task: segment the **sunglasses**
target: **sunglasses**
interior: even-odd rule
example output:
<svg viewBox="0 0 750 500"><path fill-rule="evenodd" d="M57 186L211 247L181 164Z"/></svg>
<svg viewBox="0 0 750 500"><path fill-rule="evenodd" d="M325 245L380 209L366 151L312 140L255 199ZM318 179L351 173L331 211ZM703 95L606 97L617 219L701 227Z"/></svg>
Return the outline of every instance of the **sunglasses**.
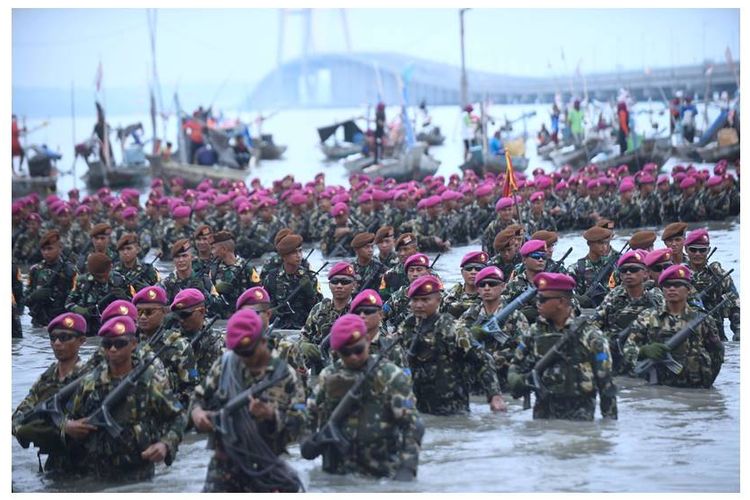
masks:
<svg viewBox="0 0 750 500"><path fill-rule="evenodd" d="M348 285L354 282L352 280L344 278L333 278L328 282L332 285Z"/></svg>
<svg viewBox="0 0 750 500"><path fill-rule="evenodd" d="M176 314L180 320L185 320L191 317L197 310L198 309L195 309L191 311L181 311L176 313Z"/></svg>
<svg viewBox="0 0 750 500"><path fill-rule="evenodd" d="M113 346L117 351L127 346L130 342L130 338L118 338L114 339L104 338L101 342L101 346L106 350L110 350Z"/></svg>
<svg viewBox="0 0 750 500"><path fill-rule="evenodd" d="M703 254L707 253L709 249L706 247L687 247L687 251L691 253L698 253Z"/></svg>
<svg viewBox="0 0 750 500"><path fill-rule="evenodd" d="M362 354L366 347L366 344L360 343L350 348L348 347L342 347L338 352L342 358L351 356L352 355L358 355Z"/></svg>
<svg viewBox="0 0 750 500"><path fill-rule="evenodd" d="M355 309L354 314L360 315L358 314L364 314L368 316L371 315L376 314L376 313L381 311L381 308L377 307L360 307L360 308Z"/></svg>
<svg viewBox="0 0 750 500"><path fill-rule="evenodd" d="M477 284L476 287L479 288L490 287L492 288L500 286L503 282L496 280L491 280L487 279L489 280L484 280Z"/></svg>
<svg viewBox="0 0 750 500"><path fill-rule="evenodd" d="M619 270L621 274L634 273L644 270L642 267L638 266L624 266L619 269Z"/></svg>
<svg viewBox="0 0 750 500"><path fill-rule="evenodd" d="M529 254L525 257L530 258L537 260L542 260L547 258L546 254L542 252L533 252Z"/></svg>
<svg viewBox="0 0 750 500"><path fill-rule="evenodd" d="M237 355L241 357L247 358L252 357L255 351L257 346L257 341L256 344L249 348L241 349L236 349L232 351Z"/></svg>
<svg viewBox="0 0 750 500"><path fill-rule="evenodd" d="M550 300L564 298L561 296L555 296L549 297L551 296L545 296L537 295L536 300L537 304L543 304Z"/></svg>
<svg viewBox="0 0 750 500"><path fill-rule="evenodd" d="M677 281L666 281L661 284L662 289L663 288L672 288L683 287L687 288L688 286L685 282Z"/></svg>
<svg viewBox="0 0 750 500"><path fill-rule="evenodd" d="M464 272L465 271L478 271L482 270L486 266L479 264L469 264L463 267Z"/></svg>
<svg viewBox="0 0 750 500"><path fill-rule="evenodd" d="M137 314L137 316L144 316L149 317L156 313L158 309L154 308L145 308L143 309L138 309Z"/></svg>
<svg viewBox="0 0 750 500"><path fill-rule="evenodd" d="M664 263L662 264L657 264L650 266L650 270L654 271L655 272L661 272L673 264L669 263Z"/></svg>
<svg viewBox="0 0 750 500"><path fill-rule="evenodd" d="M80 336L80 334L74 333L62 333L54 334L54 333L49 335L50 343L54 343L55 341L59 341L63 343L71 340Z"/></svg>

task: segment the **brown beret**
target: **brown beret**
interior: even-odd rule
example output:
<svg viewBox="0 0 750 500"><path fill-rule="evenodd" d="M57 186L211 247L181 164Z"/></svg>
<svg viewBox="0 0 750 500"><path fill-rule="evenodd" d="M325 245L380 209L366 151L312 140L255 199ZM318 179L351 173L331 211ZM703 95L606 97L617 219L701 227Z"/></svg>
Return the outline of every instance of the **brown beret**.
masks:
<svg viewBox="0 0 750 500"><path fill-rule="evenodd" d="M110 225L106 223L98 223L93 226L89 233L91 237L95 237L99 235L103 234L112 229Z"/></svg>
<svg viewBox="0 0 750 500"><path fill-rule="evenodd" d="M512 224L503 229L512 232L514 236L518 237L523 236L524 232L525 232L525 228L523 225L519 224Z"/></svg>
<svg viewBox="0 0 750 500"><path fill-rule="evenodd" d="M293 233L285 236L276 244L276 249L280 256L284 256L293 252L302 245L303 239L300 235L294 234Z"/></svg>
<svg viewBox="0 0 750 500"><path fill-rule="evenodd" d="M499 251L504 249L513 243L514 235L512 231L505 231L498 232L493 241L493 247L495 251Z"/></svg>
<svg viewBox="0 0 750 500"><path fill-rule="evenodd" d="M629 241L630 246L632 250L639 249L647 249L653 245L655 241L657 236L656 232L652 231L638 231L633 234Z"/></svg>
<svg viewBox="0 0 750 500"><path fill-rule="evenodd" d="M281 240L282 239L286 236L292 234L293 234L293 230L287 227L280 229L276 234L274 238L274 247L276 247Z"/></svg>
<svg viewBox="0 0 750 500"><path fill-rule="evenodd" d="M394 236L394 230L392 226L381 226L375 234L375 243L381 243L385 238Z"/></svg>
<svg viewBox="0 0 750 500"><path fill-rule="evenodd" d="M175 258L177 255L191 251L191 245L189 239L178 239L172 246L170 252L172 258Z"/></svg>
<svg viewBox="0 0 750 500"><path fill-rule="evenodd" d="M587 230L583 233L583 237L589 242L596 242L607 239L611 238L613 234L611 230L598 226L593 226Z"/></svg>
<svg viewBox="0 0 750 500"><path fill-rule="evenodd" d="M117 250L121 249L125 246L131 244L139 244L138 237L133 233L124 233L120 238L117 243Z"/></svg>
<svg viewBox="0 0 750 500"><path fill-rule="evenodd" d="M614 230L615 226L615 225L614 221L604 218L602 218L596 222L595 226L611 230Z"/></svg>
<svg viewBox="0 0 750 500"><path fill-rule="evenodd" d="M357 233L352 240L351 245L352 248L355 249L361 248L369 244L373 243L375 239L375 234L367 232L362 233Z"/></svg>
<svg viewBox="0 0 750 500"><path fill-rule="evenodd" d="M543 230L539 230L532 234L531 237L532 240L541 240L545 241L548 247L557 242L558 240L558 234L553 231Z"/></svg>
<svg viewBox="0 0 750 500"><path fill-rule="evenodd" d="M200 224L196 229L194 233L194 238L196 238L203 235L206 236L210 235L212 232L212 227L206 224Z"/></svg>
<svg viewBox="0 0 750 500"><path fill-rule="evenodd" d="M90 273L95 274L106 272L110 270L112 265L112 261L107 254L98 252L94 252L88 255L87 262L87 268Z"/></svg>
<svg viewBox="0 0 750 500"><path fill-rule="evenodd" d="M663 232L661 237L663 241L676 236L680 236L684 237L687 227L687 223L681 222L674 222L666 226Z"/></svg>
<svg viewBox="0 0 750 500"><path fill-rule="evenodd" d="M53 229L48 231L41 237L40 242L40 248L50 244L54 244L60 240L60 235L58 230Z"/></svg>
<svg viewBox="0 0 750 500"><path fill-rule="evenodd" d="M218 243L228 241L233 241L234 237L232 233L228 231L222 231L215 233L213 239L213 243Z"/></svg>
<svg viewBox="0 0 750 500"><path fill-rule="evenodd" d="M403 246L412 245L416 245L417 241L412 233L404 233L399 236L396 242L395 246L397 250Z"/></svg>

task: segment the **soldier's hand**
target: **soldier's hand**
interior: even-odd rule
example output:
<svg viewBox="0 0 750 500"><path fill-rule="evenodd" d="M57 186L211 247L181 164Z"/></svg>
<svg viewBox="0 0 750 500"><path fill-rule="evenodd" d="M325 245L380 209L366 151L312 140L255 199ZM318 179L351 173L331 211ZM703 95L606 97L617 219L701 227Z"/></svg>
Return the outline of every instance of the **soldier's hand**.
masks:
<svg viewBox="0 0 750 500"><path fill-rule="evenodd" d="M168 453L168 449L165 443L162 442L158 442L151 445L145 450L141 453L141 457L145 460L156 463L162 462L166 457Z"/></svg>
<svg viewBox="0 0 750 500"><path fill-rule="evenodd" d="M214 285L218 293L224 295L232 291L232 284L224 281L218 280Z"/></svg>
<svg viewBox="0 0 750 500"><path fill-rule="evenodd" d="M196 429L200 432L209 432L214 429L213 424L211 418L211 413L206 411L201 408L194 408L190 415L192 419Z"/></svg>
<svg viewBox="0 0 750 500"><path fill-rule="evenodd" d="M96 431L98 429L92 425L87 423L85 418L75 420L67 420L64 426L64 430L66 434L75 439L84 439L92 432Z"/></svg>
<svg viewBox="0 0 750 500"><path fill-rule="evenodd" d="M639 353L639 357L643 358L643 357L655 360L659 360L664 358L667 353L669 352L669 348L665 344L661 343L652 343L644 345L640 348Z"/></svg>
<svg viewBox="0 0 750 500"><path fill-rule="evenodd" d="M275 412L274 405L270 403L265 402L260 399L254 398L250 400L249 407L251 413L256 419L261 420L275 420Z"/></svg>
<svg viewBox="0 0 750 500"><path fill-rule="evenodd" d="M42 302L49 300L51 296L52 290L46 287L41 287L33 291L29 296L29 300L31 303Z"/></svg>
<svg viewBox="0 0 750 500"><path fill-rule="evenodd" d="M496 412L503 412L507 411L507 407L501 395L497 394L491 397L490 404L489 402L491 411Z"/></svg>

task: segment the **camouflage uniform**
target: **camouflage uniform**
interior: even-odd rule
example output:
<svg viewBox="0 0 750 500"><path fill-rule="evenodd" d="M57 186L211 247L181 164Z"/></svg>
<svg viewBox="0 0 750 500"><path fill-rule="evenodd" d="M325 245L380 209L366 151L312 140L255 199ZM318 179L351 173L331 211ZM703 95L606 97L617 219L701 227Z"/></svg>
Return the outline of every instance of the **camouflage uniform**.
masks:
<svg viewBox="0 0 750 500"><path fill-rule="evenodd" d="M414 227L416 229L414 234L418 242L418 246L422 252L438 252L443 248L436 244L434 237L439 237L447 242L448 236L445 232L448 222L443 216L433 218L426 214L417 216Z"/></svg>
<svg viewBox="0 0 750 500"><path fill-rule="evenodd" d="M485 309L484 304L479 300L463 313L460 319L466 329L471 330L473 338L480 343L485 351L491 355L494 361L500 386L504 391L508 388L507 377L508 368L521 335L529 330L529 323L523 314L517 310L511 314L501 327L502 331L509 337L507 341L501 343L494 337L483 332L478 336L471 327L480 326L492 318L493 314L488 314ZM500 312L506 304L501 302L496 312ZM472 393L478 392L477 387L473 387Z"/></svg>
<svg viewBox="0 0 750 500"><path fill-rule="evenodd" d="M197 276L202 276L204 275L210 279L211 277L211 268L216 266L214 257L209 257L208 259L204 259L196 255L192 261L192 267L193 273Z"/></svg>
<svg viewBox="0 0 750 500"><path fill-rule="evenodd" d="M384 318L385 323L393 329L396 330L403 321L410 313L409 305L410 299L407 294L409 285L407 284L396 290L384 304L383 306Z"/></svg>
<svg viewBox="0 0 750 500"><path fill-rule="evenodd" d="M144 345L144 353L155 352L167 345L159 357L165 369L172 390L184 407L188 407L194 386L199 382L195 355L189 341L182 336L179 331L167 331L155 342Z"/></svg>
<svg viewBox="0 0 750 500"><path fill-rule="evenodd" d="M383 254L378 255L379 261L384 265L386 269L390 269L398 265L400 261L396 252L392 251L387 255L381 255Z"/></svg>
<svg viewBox="0 0 750 500"><path fill-rule="evenodd" d="M254 224L251 232L248 236L252 244L251 248L253 249L249 258L256 258L261 256L265 253L274 251L273 241L277 232L284 227L282 222L275 214L270 221L266 222L259 218Z"/></svg>
<svg viewBox="0 0 750 500"><path fill-rule="evenodd" d="M579 297L583 296L591 285L595 276L600 270L609 260L611 256L600 257L595 263L588 255L580 259L568 268L567 274L574 278L576 282L575 294ZM594 307L597 307L603 300L609 290L607 287L609 276L604 276L602 282L603 289L592 291L590 295ZM593 307L589 304L583 304L584 307Z"/></svg>
<svg viewBox="0 0 750 500"><path fill-rule="evenodd" d="M161 283L162 288L167 292L168 300L171 303L176 295L182 290L189 288L195 288L201 291L205 297L207 310L212 314L221 307L221 302L216 291L207 275L199 276L193 272L188 278L182 279L177 276L176 271L172 271Z"/></svg>
<svg viewBox="0 0 750 500"><path fill-rule="evenodd" d="M82 470L91 475L112 480L143 480L152 478L154 474L154 464L141 458L141 452L151 445L160 441L167 445L168 452L165 462L168 466L173 462L187 422L185 410L170 388L168 380L152 366L140 377L124 399L115 408L112 416L123 429L122 434L115 439L103 429L93 432L84 440L78 441L68 437L66 441ZM107 364L102 363L86 376L72 399L71 409L68 418L74 420L89 416L100 408L104 399L117 385L121 380L111 378Z"/></svg>
<svg viewBox="0 0 750 500"><path fill-rule="evenodd" d="M311 238L314 242L322 239L326 229L327 229L333 220L328 211L324 211L316 207L313 212L310 218L310 226Z"/></svg>
<svg viewBox="0 0 750 500"><path fill-rule="evenodd" d="M337 226L333 219L331 223L327 228L320 243L320 249L324 256L329 257L343 257L345 258L354 256L354 252L350 245L353 238L358 231L350 226ZM350 227L351 231L337 239L334 234L339 227Z"/></svg>
<svg viewBox="0 0 750 500"><path fill-rule="evenodd" d="M76 222L73 224L69 234L70 242L71 246L65 248L69 248L72 255L79 255L85 251L91 240L89 233L92 227L90 226L83 228Z"/></svg>
<svg viewBox="0 0 750 500"><path fill-rule="evenodd" d="M377 257L373 257L371 261L366 266L362 266L356 258L352 263L355 272L359 277L359 282L355 294L367 288L377 290L381 283L386 270L385 266L380 261Z"/></svg>
<svg viewBox="0 0 750 500"><path fill-rule="evenodd" d="M369 351L370 355L380 355L384 348L383 345L387 346L396 339L389 337L387 330L383 324L381 323L379 331L371 341ZM408 367L405 351L400 344L397 344L392 347L388 353L388 361L402 368L407 375L411 376L411 371Z"/></svg>
<svg viewBox="0 0 750 500"><path fill-rule="evenodd" d="M34 233L29 233L27 230L19 235L15 243L12 254L14 260L21 264L31 264L37 262L42 259L41 255L40 246L41 235L40 232Z"/></svg>
<svg viewBox="0 0 750 500"><path fill-rule="evenodd" d="M200 331L191 333L181 330L180 334L191 345L195 358L195 365L198 371L198 382L203 381L211 368L213 363L221 356L224 349L224 342L223 335L212 328L204 334L197 344L194 344L194 339L204 331L208 325L204 320L204 326Z"/></svg>
<svg viewBox="0 0 750 500"><path fill-rule="evenodd" d="M262 267L260 275L260 281L263 282L266 280L266 276L271 275L277 273L282 266L282 259L280 255L276 253L272 253L269 257L265 262ZM303 258L300 265L309 271L309 261Z"/></svg>
<svg viewBox="0 0 750 500"><path fill-rule="evenodd" d="M608 339L612 356L612 374L619 375L626 373L622 360L621 346L618 342L617 334L627 327L631 326L636 318L649 308L656 307L660 308L664 306L664 297L660 289L652 287L648 290L644 290L643 294L637 298L631 298L623 285L619 285L611 290L604 300L598 307L591 318L592 324L602 331Z"/></svg>
<svg viewBox="0 0 750 500"><path fill-rule="evenodd" d="M540 230L546 230L556 232L558 229L558 225L555 217L551 216L548 212L544 211L539 216L535 216L531 211L525 216L526 234L530 235Z"/></svg>
<svg viewBox="0 0 750 500"><path fill-rule="evenodd" d="M218 261L214 262L211 271L211 276L213 280L214 286L218 293L219 304L217 312L222 318L227 319L235 310L235 304L240 295L247 289L260 284L260 280L253 266L241 257L237 257L235 263L231 265Z"/></svg>
<svg viewBox="0 0 750 500"><path fill-rule="evenodd" d="M56 263L50 265L43 261L31 267L29 273L29 285L27 289L27 303L32 320L33 326L45 326L56 316L65 312L65 305L68 295L75 284L77 274L72 263L64 261L59 257Z"/></svg>
<svg viewBox="0 0 750 500"><path fill-rule="evenodd" d="M192 241L194 232L194 228L189 224L179 227L172 221L165 227L161 242L162 256L162 260L168 261L172 259L170 249L174 243L181 239L185 239Z"/></svg>
<svg viewBox="0 0 750 500"><path fill-rule="evenodd" d="M323 452L323 471L336 474L360 473L378 477L393 477L399 469L406 468L416 474L420 449L419 414L416 410L411 378L392 362L384 361L378 366L363 386L361 404L341 422L340 430L353 445L349 454L342 456L331 445ZM336 407L363 371L347 369L340 360L336 360L321 372L309 405L319 427L325 425ZM368 361L368 365L375 362L372 356Z"/></svg>
<svg viewBox="0 0 750 500"><path fill-rule="evenodd" d="M695 330L683 344L670 351L671 356L684 367L677 376L660 364L655 367L659 384L680 387L710 387L718 375L724 360L724 347L717 332L715 323L707 318ZM623 358L627 368L632 368L638 360L640 346L654 342L663 343L684 327L699 311L687 304L684 314L671 315L665 307L646 310L636 318L623 350Z"/></svg>
<svg viewBox="0 0 750 500"><path fill-rule="evenodd" d="M525 268L522 263L513 270L506 287L500 296L505 303L509 303L528 289L534 287L533 283L528 279ZM534 323L538 316L536 305L532 299L519 309L519 310L526 318L530 324Z"/></svg>
<svg viewBox="0 0 750 500"><path fill-rule="evenodd" d="M552 418L574 420L593 420L595 411L596 395L599 393L601 417L617 418L616 388L612 380L610 357L608 343L605 336L594 325L586 324L579 329L573 341L566 342L561 350L562 357L540 375L541 381L549 392L549 396L542 400L536 399L533 411L533 419ZM523 334L517 347L508 374L511 387L516 395L519 388L515 387L514 378L531 371L536 363L573 326L574 316L572 312L561 331L557 331L553 323L541 316L528 332Z"/></svg>
<svg viewBox="0 0 750 500"><path fill-rule="evenodd" d="M65 303L65 309L85 317L87 324L87 336L97 336L99 328L101 312L113 301L118 299L131 300L124 278L118 273L111 271L107 283L99 283L90 273L80 276L75 286L70 292Z"/></svg>
<svg viewBox="0 0 750 500"><path fill-rule="evenodd" d="M351 299L348 302L342 309L336 310L332 299L325 298L313 306L301 331L301 338L318 346L324 338L328 335L333 324L339 317L348 312Z"/></svg>
<svg viewBox="0 0 750 500"><path fill-rule="evenodd" d="M481 235L482 229L487 227L490 222L495 218L495 211L493 206L489 204L482 207L475 201L468 208L468 214L466 220L471 222L471 224L467 224L468 237L474 239Z"/></svg>
<svg viewBox="0 0 750 500"><path fill-rule="evenodd" d="M722 191L718 193L707 192L704 198L704 204L706 212L706 218L710 220L723 220L729 216L731 203L731 195L729 191Z"/></svg>
<svg viewBox="0 0 750 500"><path fill-rule="evenodd" d="M218 212L216 212L210 216L207 217L206 223L209 225L217 232L225 230L229 230L236 226L236 215L232 212L227 211L222 214Z"/></svg>
<svg viewBox="0 0 750 500"><path fill-rule="evenodd" d="M470 237L469 232L469 227L477 222L467 217L469 214L462 210L454 210L446 212L443 217L444 228L436 234L441 237L446 236L442 239L450 241L452 245L463 245L468 243Z"/></svg>
<svg viewBox="0 0 750 500"><path fill-rule="evenodd" d="M441 312L450 313L455 319L459 319L463 313L480 300L477 292L470 294L464 291L464 284L458 283L452 287L444 297L441 306Z"/></svg>
<svg viewBox="0 0 750 500"><path fill-rule="evenodd" d="M615 221L617 227L626 228L640 227L642 224L641 207L634 198L630 202L625 203L621 200L617 200L617 202L612 204L608 215Z"/></svg>
<svg viewBox="0 0 750 500"><path fill-rule="evenodd" d="M657 191L653 191L647 195L638 197L637 202L640 206L641 216L641 221L644 226L659 226L662 224L661 213L661 203L659 199Z"/></svg>
<svg viewBox="0 0 750 500"><path fill-rule="evenodd" d="M159 280L159 275L157 270L152 264L140 262L137 259L134 268L125 268L122 262L121 262L114 266L114 271L122 275L125 279L126 283L134 288L136 292L148 286L155 285Z"/></svg>
<svg viewBox="0 0 750 500"><path fill-rule="evenodd" d="M308 422L304 390L294 370L287 366L288 377L264 392L263 396L276 406L274 423L260 421L256 423L260 436L275 454L279 455L306 430ZM272 373L282 361L274 350L265 371L258 375L252 374L232 351L228 351L214 362L202 383L196 386L193 397L193 403L208 411L219 411L232 397L257 383ZM255 492L260 491L250 478L233 462L224 450L221 433L214 431L209 438L209 448L216 450L209 464L203 492ZM247 410L243 409L246 415L250 418Z"/></svg>
<svg viewBox="0 0 750 500"><path fill-rule="evenodd" d="M517 266L522 265L522 256L518 252L514 256L513 260L509 263L504 262L500 254L497 254L489 259L487 266L495 266L502 270L503 274L506 278L506 281L510 279L511 275Z"/></svg>
<svg viewBox="0 0 750 500"><path fill-rule="evenodd" d="M78 260L76 264L79 273L87 273L87 260L89 255L94 252L93 245L87 245L82 253L78 254ZM113 246L109 245L106 248L104 253L110 258L113 267L119 264L119 253Z"/></svg>
<svg viewBox="0 0 750 500"><path fill-rule="evenodd" d="M384 301L387 301L391 296L394 293L402 287L409 284L407 275L403 263L400 263L396 266L391 268L386 271L383 277L383 282L385 286L380 288L379 293Z"/></svg>
<svg viewBox="0 0 750 500"><path fill-rule="evenodd" d="M718 328L720 337L724 338L723 319L728 317L731 329L735 334L739 334L740 320L740 301L738 293L731 276L723 280L722 284L717 286L703 298L702 303L706 310L710 310L719 304L725 295L731 299L714 315ZM719 262L713 262L699 270L690 266L691 271L693 272L691 282L698 293L707 288L718 279L726 273Z"/></svg>
<svg viewBox="0 0 750 500"><path fill-rule="evenodd" d="M12 270L11 274L12 278L12 338L20 338L23 336L20 316L22 314L25 304L23 290L23 284L21 280L21 274L18 265L14 262L12 262Z"/></svg>
<svg viewBox="0 0 750 500"><path fill-rule="evenodd" d="M287 274L283 267L272 273L264 275L262 285L267 291L271 299L272 308L281 305L276 311L276 329L297 329L303 326L313 306L323 299L317 278L310 270L301 266L292 274ZM301 290L292 298L288 308L285 304L290 293L301 284Z"/></svg>
<svg viewBox="0 0 750 500"><path fill-rule="evenodd" d="M493 246L494 240L497 234L510 225L518 223L515 219L511 219L507 222L499 218L496 218L491 221L482 233L482 250L486 252L491 257L495 255L494 244Z"/></svg>
<svg viewBox="0 0 750 500"><path fill-rule="evenodd" d="M414 390L417 400L417 407L420 412L438 415L446 415L469 411L469 382L475 380L489 398L500 393L494 362L472 338L462 324L455 321L450 315L438 313L427 319L419 319L411 315L400 326L395 336L403 347L407 350L407 359L413 376Z"/></svg>
<svg viewBox="0 0 750 500"><path fill-rule="evenodd" d="M31 387L28 394L13 412L12 421L12 430L14 437L20 426L25 413L31 411L39 404L54 396L62 388L82 375L84 366L80 357L71 372L61 380L58 376L58 362L55 362L46 369ZM39 453L45 453L49 455L44 466L45 472L58 471L70 471L74 469L74 465L71 461L71 457L63 450L64 444L60 439L58 449L40 449ZM50 425L50 433L53 432L59 436L59 430L55 429Z"/></svg>
<svg viewBox="0 0 750 500"><path fill-rule="evenodd" d="M156 218L146 217L139 226L138 231L139 234L146 234L150 243L150 248L161 248L162 233L161 229L160 218Z"/></svg>
<svg viewBox="0 0 750 500"><path fill-rule="evenodd" d="M685 222L698 222L706 219L706 208L703 202L703 197L697 192L691 196L687 197L683 195L679 198L677 205L677 220Z"/></svg>

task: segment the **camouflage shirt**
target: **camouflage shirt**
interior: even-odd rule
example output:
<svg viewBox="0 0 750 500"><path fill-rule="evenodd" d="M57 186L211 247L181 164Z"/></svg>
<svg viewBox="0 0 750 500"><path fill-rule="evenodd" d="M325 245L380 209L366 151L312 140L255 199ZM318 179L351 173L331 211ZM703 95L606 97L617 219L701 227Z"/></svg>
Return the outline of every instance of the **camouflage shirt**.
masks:
<svg viewBox="0 0 750 500"><path fill-rule="evenodd" d="M282 266L273 273L265 274L262 282L271 299L272 307L280 306L276 311L277 322L275 326L279 329L297 329L302 327L314 305L323 299L317 278L311 271L301 266L293 274L288 274ZM299 291L290 300L288 296L299 287Z"/></svg>
<svg viewBox="0 0 750 500"><path fill-rule="evenodd" d="M302 338L317 345L328 335L333 324L337 319L348 312L351 298L342 309L336 310L332 299L325 298L311 309L301 333Z"/></svg>
<svg viewBox="0 0 750 500"><path fill-rule="evenodd" d="M379 288L386 270L385 266L380 261L377 257L373 257L371 261L363 267L356 258L352 263L355 272L358 276L358 288L356 289L356 293L365 289L365 288L377 290Z"/></svg>
<svg viewBox="0 0 750 500"><path fill-rule="evenodd" d="M181 336L186 339L192 348L195 358L195 364L198 371L198 381L203 381L215 360L221 357L225 345L223 335L212 328L204 334L196 344L195 339L206 329L207 323L204 322L204 326L202 330L198 332L188 332L181 330Z"/></svg>
<svg viewBox="0 0 750 500"><path fill-rule="evenodd" d="M123 276L128 284L134 288L136 292L148 286L155 285L160 279L159 274L155 267L148 263L144 263L137 261L133 268L125 268L122 262L121 262L114 266L114 270Z"/></svg>
<svg viewBox="0 0 750 500"><path fill-rule="evenodd" d="M721 302L725 296L730 299L714 316L720 327L719 333L723 338L723 319L727 317L730 321L730 326L733 332L738 331L740 324L740 302L738 292L730 275L723 280L721 284L717 286L703 298L702 303L706 310L711 310ZM689 266L693 272L691 282L698 293L706 289L722 276L726 273L718 262L712 262L700 269Z"/></svg>
<svg viewBox="0 0 750 500"><path fill-rule="evenodd" d="M441 306L441 312L445 312L450 314L456 319L460 318L463 313L480 300L476 291L470 294L466 292L462 283L457 283L452 287L444 297Z"/></svg>
<svg viewBox="0 0 750 500"><path fill-rule="evenodd" d="M199 382L195 355L189 341L182 336L179 331L172 330L167 332L153 343L144 345L144 353L154 353L164 348L159 357L165 369L171 387L185 409L188 407L193 388Z"/></svg>
<svg viewBox="0 0 750 500"><path fill-rule="evenodd" d="M71 263L58 259L54 264L48 264L45 260L32 266L29 271L29 285L27 291L27 302L32 319L32 323L36 326L45 326L55 317L65 311L65 304L69 293L75 285L77 276L75 268Z"/></svg>
<svg viewBox="0 0 750 500"><path fill-rule="evenodd" d="M113 301L119 299L130 300L132 297L126 285L125 279L119 273L112 271L107 282L101 283L90 274L85 274L78 278L76 284L67 297L65 304L65 309L83 316L86 320L88 329L87 336L94 336L98 334L101 312Z"/></svg>

